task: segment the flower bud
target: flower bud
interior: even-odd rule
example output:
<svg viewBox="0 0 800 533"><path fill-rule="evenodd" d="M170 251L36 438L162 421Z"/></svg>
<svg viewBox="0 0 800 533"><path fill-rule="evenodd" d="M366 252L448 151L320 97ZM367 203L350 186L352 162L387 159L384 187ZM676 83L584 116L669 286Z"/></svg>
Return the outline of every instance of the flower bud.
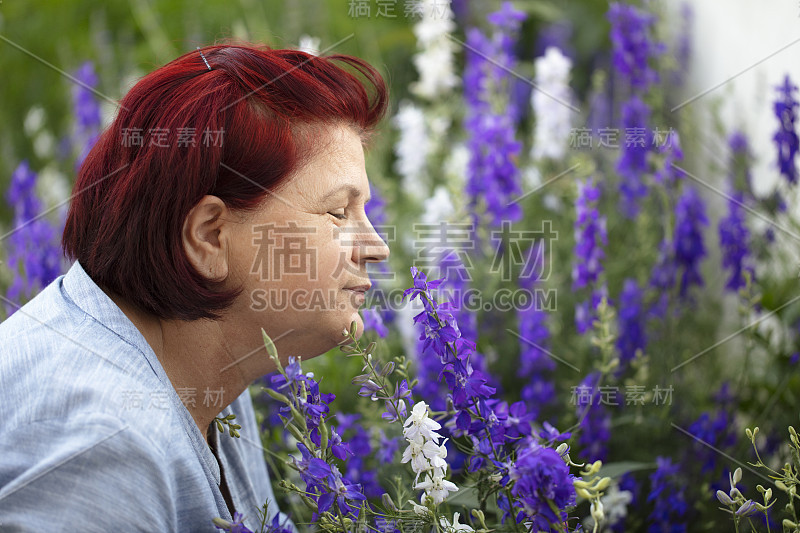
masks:
<svg viewBox="0 0 800 533"><path fill-rule="evenodd" d="M387 510L393 511L397 511L397 508L394 503L391 497L388 493L383 493L381 497L382 502L384 506Z"/></svg>
<svg viewBox="0 0 800 533"><path fill-rule="evenodd" d="M739 466L733 473L733 481L734 485L741 481L742 477L742 470Z"/></svg>
<svg viewBox="0 0 800 533"><path fill-rule="evenodd" d="M748 500L743 503L735 513L738 517L746 517L751 515L757 511L756 504L752 500Z"/></svg>
<svg viewBox="0 0 800 533"><path fill-rule="evenodd" d="M599 499L592 501L590 509L591 515L594 519L597 524L601 523L604 519L603 504Z"/></svg>
<svg viewBox="0 0 800 533"><path fill-rule="evenodd" d="M733 505L733 501L724 491L720 490L719 489L716 493L716 495L717 499L724 505L729 506Z"/></svg>

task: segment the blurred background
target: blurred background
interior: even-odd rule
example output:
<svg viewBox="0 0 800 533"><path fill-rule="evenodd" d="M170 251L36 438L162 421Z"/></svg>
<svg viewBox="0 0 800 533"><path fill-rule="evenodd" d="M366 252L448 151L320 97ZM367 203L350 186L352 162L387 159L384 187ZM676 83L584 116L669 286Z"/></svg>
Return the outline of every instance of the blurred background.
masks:
<svg viewBox="0 0 800 533"><path fill-rule="evenodd" d="M227 39L362 57L378 68L390 85L391 109L366 158L375 191L371 219L394 228L391 264L383 270L383 291L409 286L408 266L432 267L432 276L469 269L466 281L485 295L536 287L557 291L551 305L460 310L461 331L478 343L481 368L490 374L504 402L524 401L539 422L574 428L574 456L608 461L619 494L638 511L617 518L617 531L676 525L709 532L722 517L713 491L725 485L733 461L752 459L744 428L762 425L762 441L778 466L788 454L781 446L788 423L796 423L799 403L800 309L797 276L800 262L797 182L796 84L800 77L800 6L795 2L637 2L513 0L239 0L227 2L153 1L0 1L0 247L0 317L12 312L68 267L56 248L76 171L101 129L113 119L117 102L141 76L196 47ZM420 397L444 398L411 326L412 308L373 298L368 323L385 356L404 353L418 366ZM520 244L496 237L504 222L535 232L547 221L560 236L543 249L525 246L524 257L547 261L553 271L525 272L525 261L512 262L510 278L494 268L497 258L512 257ZM368 429L368 404L347 384L359 365L342 365L336 357L321 357L307 364L335 389L342 412L360 412ZM439 242L434 263L421 264L420 231L414 224L471 224L471 252L445 257L453 243ZM605 351L597 346L596 319L612 329ZM284 438L269 431L270 407L264 407L265 441L276 447ZM625 132L641 128L647 145L627 146ZM644 404L626 402L625 392L641 386ZM598 402L600 387L615 389L617 401ZM577 387L588 388L590 403L575 398ZM465 290L458 278L448 280L451 290ZM604 315L603 296L613 309ZM603 136L616 130L617 143Z"/></svg>

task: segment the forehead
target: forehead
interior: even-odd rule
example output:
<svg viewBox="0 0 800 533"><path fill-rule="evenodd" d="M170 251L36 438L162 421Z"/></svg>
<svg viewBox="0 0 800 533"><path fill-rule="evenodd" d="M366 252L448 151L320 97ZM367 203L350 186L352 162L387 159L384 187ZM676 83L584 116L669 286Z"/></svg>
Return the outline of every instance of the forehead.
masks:
<svg viewBox="0 0 800 533"><path fill-rule="evenodd" d="M287 184L287 189L293 189L303 197L311 200L322 201L335 196L357 196L366 198L369 193L369 185L365 169L364 154L361 138L351 127L337 126L320 130L319 138L309 140L313 143L312 154L302 167L298 168Z"/></svg>

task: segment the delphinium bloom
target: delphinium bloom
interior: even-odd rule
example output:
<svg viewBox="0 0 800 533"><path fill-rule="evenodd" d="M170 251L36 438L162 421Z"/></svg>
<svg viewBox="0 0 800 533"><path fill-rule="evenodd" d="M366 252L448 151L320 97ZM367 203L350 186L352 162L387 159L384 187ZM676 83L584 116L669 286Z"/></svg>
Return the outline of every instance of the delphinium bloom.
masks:
<svg viewBox="0 0 800 533"><path fill-rule="evenodd" d="M654 179L656 183L669 189L674 188L678 185L678 180L685 176L685 172L675 165L683 160L684 155L681 147L678 133L671 129L664 133L663 143L659 147L659 152L664 154L663 164L654 174Z"/></svg>
<svg viewBox="0 0 800 533"><path fill-rule="evenodd" d="M647 170L647 154L649 150L649 133L648 126L650 111L643 99L651 85L658 81L658 74L651 64L651 60L662 52L663 48L660 44L653 41L651 34L656 17L630 4L611 3L608 13L608 18L611 23L612 58L615 72L624 85L629 89L630 99L624 102L621 109L622 125L625 137L617 167L621 180L621 209L623 214L632 219L639 213L639 201L648 193L644 180L644 175Z"/></svg>
<svg viewBox="0 0 800 533"><path fill-rule="evenodd" d="M446 96L449 91L457 85L459 80L454 71L454 56L456 49L456 44L448 37L456 28L453 12L447 2L440 2L436 0L424 0L418 3L417 9L420 19L414 26L413 31L417 39L418 53L412 58L420 76L419 80L411 85L412 92L418 96L431 100Z"/></svg>
<svg viewBox="0 0 800 533"><path fill-rule="evenodd" d="M723 269L729 271L729 277L725 289L736 292L745 285L745 271L752 275L754 271L750 263L749 241L750 235L746 224L744 202L746 201L743 193L737 191L732 193L727 203L728 209L728 214L720 220L718 228L722 258Z"/></svg>
<svg viewBox="0 0 800 533"><path fill-rule="evenodd" d="M492 39L487 38L479 29L473 28L467 32L466 63L464 74L464 96L466 101L465 128L469 136L467 145L470 151L466 189L474 219L478 218L476 210L480 202L485 202L488 218L492 224L499 225L502 220L518 220L521 215L519 204L509 201L521 193L520 176L515 160L521 149L521 143L515 139L514 114L510 108L510 72L515 66L513 47L515 36L525 15L513 8L510 2L504 2L501 10L488 16L495 29Z"/></svg>
<svg viewBox="0 0 800 533"><path fill-rule="evenodd" d="M675 251L671 242L667 240L663 240L659 246L657 258L652 270L648 286L651 290L655 292L656 297L648 313L653 319L664 319L667 315L669 303L669 293L676 283L677 277L677 266L675 260Z"/></svg>
<svg viewBox="0 0 800 533"><path fill-rule="evenodd" d="M385 325L394 322L394 312L387 301L387 287L385 282L393 278L393 274L389 265L385 260L380 262L371 262L366 265L372 283L371 294L375 300L375 308L372 313L364 313L365 329L367 329L367 321L369 321L369 329L375 330L382 339L389 333ZM387 229L386 203L377 187L370 185L370 201L364 206L367 217L383 239Z"/></svg>
<svg viewBox="0 0 800 533"><path fill-rule="evenodd" d="M568 466L556 450L532 442L520 451L514 464L509 470L510 479L515 482L510 492L522 502L523 508L516 518L517 522L532 522L534 526L533 531L551 531L551 527L563 522L566 518L566 513L560 511L575 503L576 495L573 483L574 477L570 474Z"/></svg>
<svg viewBox="0 0 800 533"><path fill-rule="evenodd" d="M658 73L649 62L663 51L663 47L653 41L651 33L655 20L654 16L633 5L615 2L609 5L608 18L611 24L610 36L613 50L612 58L615 71L626 80L631 87L644 92L654 83L658 82Z"/></svg>
<svg viewBox="0 0 800 533"><path fill-rule="evenodd" d="M240 512L235 512L233 518L232 522L219 518L215 518L213 522L216 529L227 531L230 533L254 533L243 524L244 516ZM280 517L276 514L276 518Z"/></svg>
<svg viewBox="0 0 800 533"><path fill-rule="evenodd" d="M714 404L716 408L716 413L704 412L689 426L688 431L694 438L690 452L692 464L701 464L700 475L714 474L720 465L722 457L720 451L724 453L732 452L737 441L736 437L738 432L735 417L735 398L731 392L730 384L724 383L714 396ZM722 488L719 482L724 480L713 480L712 485L716 488Z"/></svg>
<svg viewBox="0 0 800 533"><path fill-rule="evenodd" d="M371 330L376 332L380 338L385 338L388 334L388 329L384 323L381 313L375 309L366 309L362 311L362 316L365 330Z"/></svg>
<svg viewBox="0 0 800 533"><path fill-rule="evenodd" d="M5 198L13 210L13 227L6 238L7 246L7 260L14 277L6 295L8 299L17 304L21 299L30 297L38 290L43 288L62 273L62 256L58 242L59 231L43 216L41 203L36 192L37 175L31 169L27 161L23 161L13 172L10 185ZM17 309L15 305L8 304L7 309L10 314Z"/></svg>
<svg viewBox="0 0 800 533"><path fill-rule="evenodd" d="M521 308L516 311L519 325L520 366L518 375L526 381L521 392L521 396L534 416L538 414L542 407L555 398L555 387L549 374L555 370L555 363L547 352L550 342L550 333L547 323L548 313L534 305L526 309ZM532 257L536 263L529 275L520 275L518 283L521 290L525 290L534 296L539 285L539 273L546 251L543 243L534 243L527 253L527 257Z"/></svg>
<svg viewBox="0 0 800 533"><path fill-rule="evenodd" d="M445 445L447 439L440 443L442 436L437 432L442 426L428 416L428 408L425 402L418 402L414 406L411 414L404 423L403 434L408 443L401 460L404 463L410 462L415 475L415 489L424 491L422 499L423 505L429 499L434 505L438 505L445 500L450 492L458 491L458 487L453 483L445 478L448 465L446 460L447 452ZM422 475L424 480L419 481Z"/></svg>
<svg viewBox="0 0 800 533"><path fill-rule="evenodd" d="M346 463L346 469L345 474L346 478L359 484L363 489L363 494L369 498L380 498L381 494L385 492L378 479L377 472L368 466L367 460L373 453L373 449L369 432L360 424L353 425L353 435L347 439L347 451L349 458ZM336 434L336 439L339 443L343 442L341 437Z"/></svg>
<svg viewBox="0 0 800 533"><path fill-rule="evenodd" d="M428 153L430 149L430 138L424 112L421 108L410 102L405 101L400 104L398 112L391 121L400 133L394 148L396 159L394 166L395 170L401 177L403 181L403 189L411 194L421 198L428 190L427 183L426 162Z"/></svg>
<svg viewBox="0 0 800 533"><path fill-rule="evenodd" d="M576 307L576 322L579 333L584 334L591 324L596 304L600 302L598 296L602 289L596 286L603 269L602 262L605 256L603 248L607 243L606 218L600 216L596 206L600 196L600 191L592 179L588 179L578 184L578 196L576 203L574 262L572 272L572 290L577 290L588 288L594 289L589 301ZM581 312L588 316L580 316Z"/></svg>
<svg viewBox="0 0 800 533"><path fill-rule="evenodd" d="M79 150L75 168L79 168L89 151L95 143L99 135L101 127L101 116L100 107L96 96L91 89L95 89L99 82L92 63L88 60L74 73L74 77L82 83L75 83L72 88L73 106L76 121L74 142Z"/></svg>
<svg viewBox="0 0 800 533"><path fill-rule="evenodd" d="M298 442L297 447L300 452L300 458L292 457L292 462L306 486L305 494L318 506L312 520L316 520L324 513L330 511L353 519L357 518L360 510L358 502L366 500L362 487L343 476L337 467L322 458L346 460L352 453L348 444L344 442L333 427L329 429L323 424L330 411L329 404L336 396L320 392L318 382L309 374L303 374L298 358L290 357L288 363L281 373L272 377L271 394L280 394L290 403L279 409L283 416L296 420L298 416L303 418L302 425L308 440ZM314 446L315 452L310 451L309 446ZM299 440L299 433L294 433Z"/></svg>
<svg viewBox="0 0 800 533"><path fill-rule="evenodd" d="M608 452L607 444L611 437L611 417L605 404L617 404L616 393L612 392L611 397L601 395L599 386L600 373L595 371L587 375L574 390L574 398L576 406L576 412L580 429L578 441L585 456L592 461L605 459Z"/></svg>
<svg viewBox="0 0 800 533"><path fill-rule="evenodd" d="M572 93L569 84L570 72L573 62L558 48L552 46L546 49L545 54L535 60L535 79L536 87L531 94L531 104L535 119L535 126L531 157L537 159L549 158L556 160L563 158L567 150L573 111L568 105L572 99Z"/></svg>
<svg viewBox="0 0 800 533"><path fill-rule="evenodd" d="M635 218L639 211L639 201L646 196L648 191L644 178L648 169L647 158L649 150L649 133L646 126L649 120L650 109L638 96L634 96L622 106L622 127L625 132L625 138L621 154L617 164L616 169L621 179L620 187L621 199L620 209L627 218Z"/></svg>
<svg viewBox="0 0 800 533"><path fill-rule="evenodd" d="M694 285L703 286L703 281L700 269L700 263L706 254L703 238L703 226L708 226L708 221L705 211L705 204L693 187L685 187L676 207L674 245L675 260L677 268L681 270L680 287L680 296L685 298L690 287Z"/></svg>
<svg viewBox="0 0 800 533"><path fill-rule="evenodd" d="M475 349L474 343L461 338L457 323L446 304L438 304L430 293L441 284L441 280L429 281L425 274L412 267L414 286L406 290L405 294L422 300L424 311L414 319L424 327L423 334L427 345L439 355L443 367L441 372L450 390L448 402L456 412L447 424L455 424L454 436L468 436L474 450L466 466L468 471L476 472L486 468L491 475L500 475L500 485L509 487L498 496L498 505L503 511L503 521L512 516L519 521L532 521L536 517L528 515L527 511L539 512L537 501L551 497L560 505L574 493L572 485L564 486L559 476L549 475L549 458L544 466L538 463L538 455L515 466L515 452L518 459L531 442L543 446L556 440L570 438L551 427L537 438L531 434L531 417L522 401L510 406L493 398L495 390L487 384L487 375L471 367L470 358ZM515 480L521 484L517 495L512 494L509 483L513 467L518 474ZM535 483L538 492L531 496L526 492ZM557 516L562 509L549 509ZM519 481L523 478L530 481Z"/></svg>
<svg viewBox="0 0 800 533"><path fill-rule="evenodd" d="M782 85L776 88L779 94L773 108L779 123L779 127L773 138L777 146L778 154L777 158L779 171L790 184L796 184L798 175L795 161L800 145L795 123L798 103L794 95L798 87L792 83L787 74Z"/></svg>
<svg viewBox="0 0 800 533"><path fill-rule="evenodd" d="M644 351L647 345L646 328L646 315L643 305L643 295L642 291L635 279L626 279L619 297L618 312L618 321L619 335L617 339L617 346L620 356L621 369L626 368L637 355L638 350Z"/></svg>
<svg viewBox="0 0 800 533"><path fill-rule="evenodd" d="M650 476L651 490L648 497L648 502L653 502L654 508L649 517L650 525L648 529L649 533L682 532L687 531L686 518L689 508L685 495L685 481L679 478L679 472L678 465L673 464L669 458L657 457L657 470Z"/></svg>

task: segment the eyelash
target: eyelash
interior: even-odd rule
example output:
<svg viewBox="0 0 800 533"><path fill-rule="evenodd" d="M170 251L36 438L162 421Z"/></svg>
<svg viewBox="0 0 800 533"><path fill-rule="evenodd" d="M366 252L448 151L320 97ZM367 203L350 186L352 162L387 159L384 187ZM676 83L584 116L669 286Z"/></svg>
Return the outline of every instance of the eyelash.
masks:
<svg viewBox="0 0 800 533"><path fill-rule="evenodd" d="M341 213L335 213L329 212L328 214L339 220L346 220L347 218L347 216L345 214Z"/></svg>

